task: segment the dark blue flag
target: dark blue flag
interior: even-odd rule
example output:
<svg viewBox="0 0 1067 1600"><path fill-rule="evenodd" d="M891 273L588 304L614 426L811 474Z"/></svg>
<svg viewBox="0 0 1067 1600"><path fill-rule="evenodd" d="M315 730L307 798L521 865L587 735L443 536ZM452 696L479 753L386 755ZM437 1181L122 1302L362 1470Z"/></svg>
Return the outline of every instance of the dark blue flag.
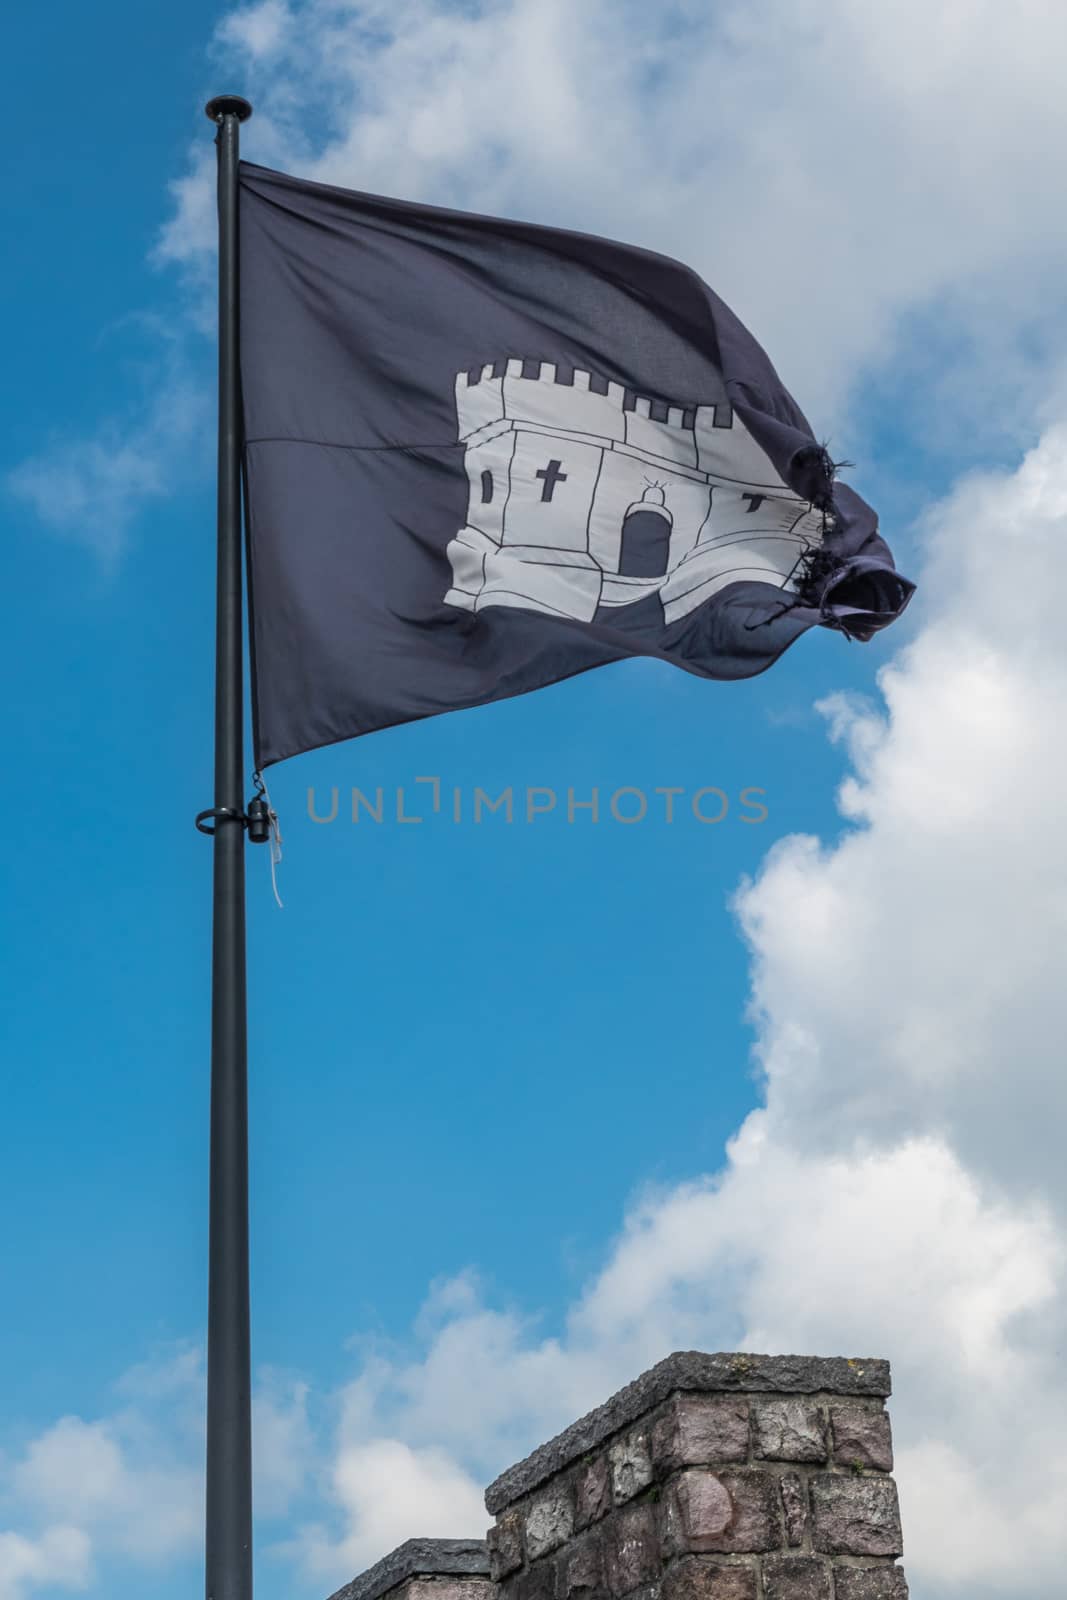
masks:
<svg viewBox="0 0 1067 1600"><path fill-rule="evenodd" d="M755 339L694 272L667 257L593 236L379 198L297 179L244 163L240 169L241 339L256 755L259 765L390 725L513 696L630 655L656 656L709 679L736 679L762 672L805 630L818 623L865 640L902 611L914 586L896 572L871 508L845 484Z"/></svg>

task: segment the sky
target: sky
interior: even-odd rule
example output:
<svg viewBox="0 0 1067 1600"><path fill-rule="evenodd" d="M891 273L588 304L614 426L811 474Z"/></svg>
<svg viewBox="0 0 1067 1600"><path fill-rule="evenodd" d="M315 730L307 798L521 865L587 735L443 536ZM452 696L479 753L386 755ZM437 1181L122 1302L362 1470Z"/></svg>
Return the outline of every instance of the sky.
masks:
<svg viewBox="0 0 1067 1600"><path fill-rule="evenodd" d="M485 1483L674 1348L888 1357L907 1571L914 1600L1051 1600L1062 1591L1067 1483L1067 1189L1063 1180L1065 879L1063 714L1067 656L1058 578L1067 531L1067 214L1061 204L1067 19L1050 4L666 0L656 8L626 0L268 0L246 7L64 3L12 17L5 80L6 325L2 489L6 544L7 781L2 788L6 1100L0 1132L4 1314L0 1321L0 1599L182 1597L201 1580L211 849L191 824L211 793L214 544L213 145L202 104L224 90L253 100L242 149L252 161L359 189L598 232L680 257L701 273L754 333L920 588L904 619L865 647L816 630L755 681L714 685L651 661L622 663L515 700L398 728L282 763L268 775L285 838L275 906L266 851L249 855L251 1191L257 1591L262 1600L320 1600L407 1537L482 1535ZM555 791L552 813L453 821L451 794ZM607 803L624 786L650 796L644 821L619 823ZM693 816L691 794L714 786L731 802L721 823ZM351 790L385 794L383 821L351 820ZM746 821L743 789L761 789L766 818ZM669 824L656 789L687 791ZM598 790L602 815L565 810Z"/></svg>

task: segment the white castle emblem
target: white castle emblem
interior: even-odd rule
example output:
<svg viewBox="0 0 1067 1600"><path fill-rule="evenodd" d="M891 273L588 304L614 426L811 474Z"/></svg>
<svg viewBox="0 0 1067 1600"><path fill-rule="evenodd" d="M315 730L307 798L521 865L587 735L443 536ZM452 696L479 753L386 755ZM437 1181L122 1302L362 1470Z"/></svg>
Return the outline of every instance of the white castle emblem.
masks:
<svg viewBox="0 0 1067 1600"><path fill-rule="evenodd" d="M750 578L792 591L799 559L822 540L822 515L790 490L729 405L667 406L576 369L570 381L551 363L511 359L458 375L455 387L459 439L464 445L469 488L467 523L447 546L454 579L445 602L472 611L504 605L590 622L602 607L623 607L658 593L665 623L675 622L730 583Z"/></svg>

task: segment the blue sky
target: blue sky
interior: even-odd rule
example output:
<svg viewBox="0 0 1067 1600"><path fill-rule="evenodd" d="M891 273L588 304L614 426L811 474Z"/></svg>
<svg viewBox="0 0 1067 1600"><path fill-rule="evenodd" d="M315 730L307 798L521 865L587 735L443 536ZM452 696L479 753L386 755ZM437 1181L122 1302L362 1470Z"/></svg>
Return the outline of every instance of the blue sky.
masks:
<svg viewBox="0 0 1067 1600"><path fill-rule="evenodd" d="M936 1395L923 1376L965 1327L982 1328L969 1381L991 1385L990 1416L1018 1400L989 1376L1062 1320L1060 1192L1038 1128L997 1150L1006 1039L1028 1063L1012 1117L1052 1095L1058 989L1044 963L1063 929L1047 884L1060 867L1047 798L1057 790L1055 540L1062 531L1064 378L1054 271L1065 241L1041 202L1039 168L965 166L947 128L976 114L961 49L980 83L1002 36L960 46L930 22L926 77L898 65L900 39L852 16L764 52L739 11L670 5L619 44L598 1L573 21L575 67L543 6L282 4L140 8L115 0L102 11L66 4L13 17L8 81L5 443L9 766L3 797L7 1098L0 1141L7 1315L0 1322L0 1600L68 1593L177 1596L198 1580L200 1350L205 1325L210 849L191 822L211 796L214 509L206 97L231 86L257 103L243 140L249 158L368 189L580 226L685 255L748 321L881 520L903 570L929 579L905 620L866 648L817 632L760 679L717 686L651 662L624 663L523 698L382 733L287 762L268 775L286 841L275 908L265 852L249 854L254 1363L262 1375L259 1595L316 1599L410 1533L480 1535L475 1488L619 1383L679 1344L890 1356L897 1371L906 1547L917 1600L954 1600L976 1577L957 1545L920 1519L923 1499L953 1519L994 1491L974 1473L1002 1436L960 1431L961 1400ZM343 797L430 776L459 789L641 787L763 789L766 822L564 820L350 824ZM757 1219L773 1199L819 1223L825 1261L856 1264L837 1235L841 1178L871 1225L869 1316L815 1263L783 1277ZM527 98L507 131L457 130L455 86L494 57ZM930 1340L893 1321L879 1296L892 1273L929 1293ZM775 177L758 129L728 119L745 93L794 132ZM855 188L859 157L838 135L865 82L873 198ZM1057 1517L1040 1510L1029 1524L1038 1586L1058 1558ZM796 100L795 51L827 70L827 106ZM1040 104L1045 43L1019 59L1018 105ZM678 45L716 71L722 105L709 106ZM674 88L677 161L664 157L664 77ZM338 822L315 826L306 798L342 792ZM458 1377L485 1372L480 1434ZM1005 202L1000 235L987 233L982 185ZM633 154L633 178L609 176L610 142ZM987 1017L973 977L999 971ZM995 1569L983 1594L1012 1593Z"/></svg>

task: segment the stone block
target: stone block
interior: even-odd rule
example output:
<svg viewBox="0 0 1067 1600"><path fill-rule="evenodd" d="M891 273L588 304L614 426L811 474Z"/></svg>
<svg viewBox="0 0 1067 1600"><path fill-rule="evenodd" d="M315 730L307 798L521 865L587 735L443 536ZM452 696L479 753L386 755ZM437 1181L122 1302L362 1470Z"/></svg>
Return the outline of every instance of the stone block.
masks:
<svg viewBox="0 0 1067 1600"><path fill-rule="evenodd" d="M591 1600L605 1593L605 1581L600 1529L598 1529L571 1544L558 1559L560 1574L558 1586L559 1600Z"/></svg>
<svg viewBox="0 0 1067 1600"><path fill-rule="evenodd" d="M644 1585L654 1583L660 1576L661 1562L653 1507L647 1503L638 1503L616 1511L602 1529L604 1569L608 1590L617 1599Z"/></svg>
<svg viewBox="0 0 1067 1600"><path fill-rule="evenodd" d="M665 1556L688 1553L756 1553L779 1548L781 1540L777 1484L771 1474L758 1471L713 1471L692 1467L679 1474L669 1483L661 1506L661 1536Z"/></svg>
<svg viewBox="0 0 1067 1600"><path fill-rule="evenodd" d="M488 1541L490 1564L490 1576L494 1582L498 1582L521 1566L523 1561L522 1530L522 1517L517 1511L512 1510L503 1513L488 1531Z"/></svg>
<svg viewBox="0 0 1067 1600"><path fill-rule="evenodd" d="M516 1573L507 1580L506 1591L509 1600L561 1600L558 1564L555 1559L546 1559Z"/></svg>
<svg viewBox="0 0 1067 1600"><path fill-rule="evenodd" d="M827 1429L822 1409L814 1402L802 1397L753 1402L754 1428L753 1451L755 1456L767 1460L798 1462L825 1463L828 1459Z"/></svg>
<svg viewBox="0 0 1067 1600"><path fill-rule="evenodd" d="M836 1404L830 1407L831 1432L835 1463L839 1466L869 1468L888 1472L892 1470L893 1458L889 1417L883 1410L867 1408L855 1403Z"/></svg>
<svg viewBox="0 0 1067 1600"><path fill-rule="evenodd" d="M666 1556L721 1549L720 1541L733 1519L734 1507L727 1489L716 1475L708 1469L691 1468L678 1475L669 1485L661 1503L660 1523L663 1551Z"/></svg>
<svg viewBox="0 0 1067 1600"><path fill-rule="evenodd" d="M757 1600L757 1578L754 1564L728 1564L699 1555L683 1557L671 1564L664 1575L661 1586L661 1600Z"/></svg>
<svg viewBox="0 0 1067 1600"><path fill-rule="evenodd" d="M608 1456L610 1465L611 1483L614 1501L617 1506L632 1498L653 1482L653 1470L649 1450L649 1437L647 1431L636 1430L616 1441L610 1448Z"/></svg>
<svg viewBox="0 0 1067 1600"><path fill-rule="evenodd" d="M722 1472L720 1479L730 1496L734 1509L733 1521L723 1537L722 1549L735 1553L749 1552L758 1553L779 1548L782 1542L777 1484L773 1475L759 1470Z"/></svg>
<svg viewBox="0 0 1067 1600"><path fill-rule="evenodd" d="M487 1578L463 1578L450 1575L430 1575L413 1578L402 1587L397 1600L492 1600L494 1586Z"/></svg>
<svg viewBox="0 0 1067 1600"><path fill-rule="evenodd" d="M768 1557L763 1564L764 1600L831 1600L830 1571L828 1564L815 1557Z"/></svg>
<svg viewBox="0 0 1067 1600"><path fill-rule="evenodd" d="M886 1564L872 1567L838 1567L835 1574L835 1588L836 1600L908 1600L908 1587L903 1570L895 1565Z"/></svg>
<svg viewBox="0 0 1067 1600"><path fill-rule="evenodd" d="M574 1505L569 1484L564 1480L552 1485L531 1499L525 1507L524 1522L524 1541L528 1558L532 1561L558 1548L571 1536L574 1530Z"/></svg>
<svg viewBox="0 0 1067 1600"><path fill-rule="evenodd" d="M609 1464L608 1456L602 1453L578 1469L575 1476L575 1528L581 1529L603 1516L611 1507Z"/></svg>
<svg viewBox="0 0 1067 1600"><path fill-rule="evenodd" d="M891 1478L870 1476L818 1474L811 1481L814 1549L823 1553L863 1556L895 1556L901 1554L901 1532L896 1487Z"/></svg>
<svg viewBox="0 0 1067 1600"><path fill-rule="evenodd" d="M798 1546L802 1543L807 1521L807 1495L805 1486L797 1474L784 1474L780 1481L780 1488L787 1542L792 1547Z"/></svg>
<svg viewBox="0 0 1067 1600"><path fill-rule="evenodd" d="M748 1458L749 1429L749 1403L747 1399L730 1395L716 1396L689 1393L674 1396L653 1426L651 1434L651 1456L656 1469L665 1472L687 1465L743 1462Z"/></svg>

